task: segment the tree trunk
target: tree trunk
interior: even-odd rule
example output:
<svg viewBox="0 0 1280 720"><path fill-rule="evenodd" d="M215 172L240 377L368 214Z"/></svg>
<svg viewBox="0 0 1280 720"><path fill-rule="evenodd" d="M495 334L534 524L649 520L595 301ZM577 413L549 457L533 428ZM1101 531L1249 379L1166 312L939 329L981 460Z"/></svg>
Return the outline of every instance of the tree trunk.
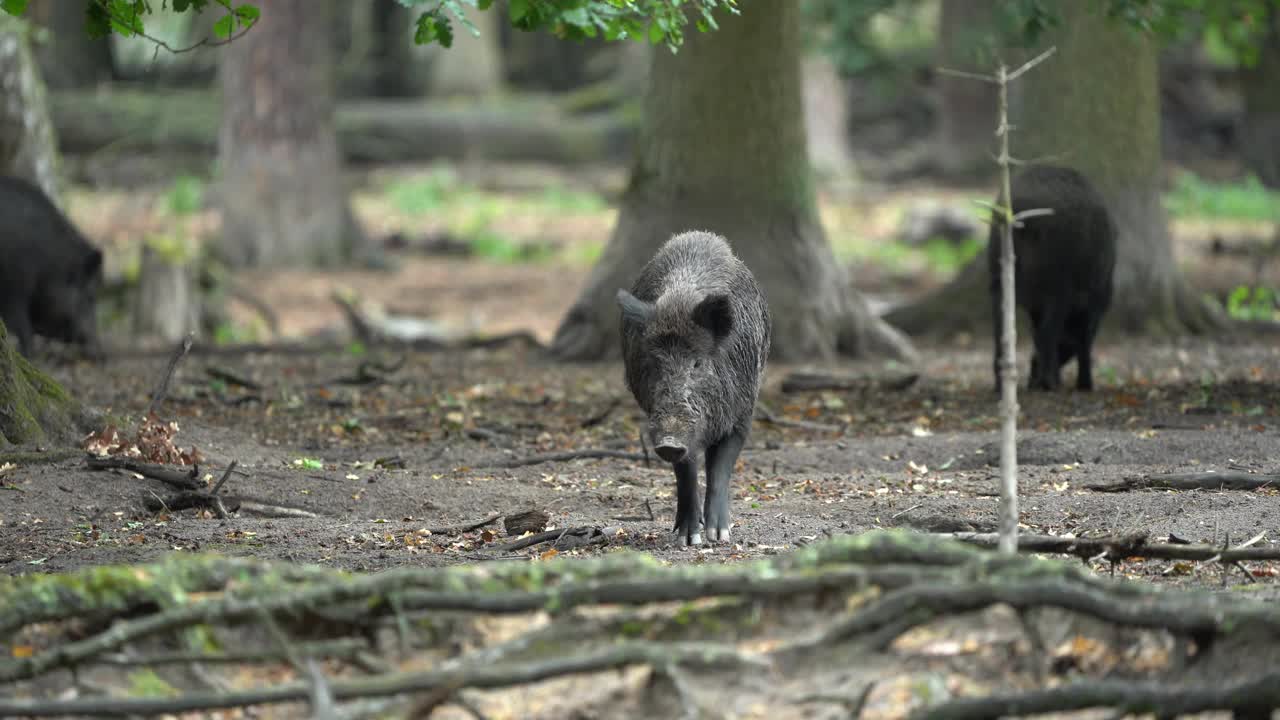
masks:
<svg viewBox="0 0 1280 720"><path fill-rule="evenodd" d="M938 169L946 176L958 178L989 177L994 169L990 154L995 136L997 92L993 84L941 74L937 77L940 110L935 140ZM940 67L973 72L985 72L991 65L993 43L997 29L992 19L996 9L994 0L943 0L938 42L938 61Z"/></svg>
<svg viewBox="0 0 1280 720"><path fill-rule="evenodd" d="M372 16L372 36L371 59L374 69L371 85L374 95L381 97L409 97L421 94L425 85L417 76L422 66L416 62L412 51L414 17L410 10L395 0L377 0L370 9ZM497 44L496 37L491 39L491 43ZM480 13L487 16L492 13Z"/></svg>
<svg viewBox="0 0 1280 720"><path fill-rule="evenodd" d="M1087 3L1061 3L1062 23L1044 42L1057 47L1057 54L1016 81L1012 89L1013 154L1020 159L1049 161L1079 169L1097 186L1108 203L1119 230L1113 299L1103 326L1128 332L1171 333L1208 330L1221 322L1221 317L1204 305L1183 280L1175 265L1167 218L1161 202L1161 148L1156 43L1107 18ZM969 267L936 295L889 313L889 320L908 332L992 330L985 267ZM974 264L986 265L984 256Z"/></svg>
<svg viewBox="0 0 1280 720"><path fill-rule="evenodd" d="M220 71L223 94L222 124L219 138L222 220L221 252L232 265L268 267L335 266L360 256L367 244L353 217L342 178L334 121L332 50L329 34L332 3L300 0L261 0L261 19L248 33L223 49Z"/></svg>
<svg viewBox="0 0 1280 720"><path fill-rule="evenodd" d="M451 48L436 47L432 55L430 69L430 91L432 95L460 97L485 97L497 94L502 88L502 65L498 23L500 13L492 11L468 13L468 16L480 32L478 37L459 22L455 30L453 43Z"/></svg>
<svg viewBox="0 0 1280 720"><path fill-rule="evenodd" d="M773 358L782 361L831 359L838 354L857 355L884 351L904 359L915 359L909 341L876 318L859 296L849 289L844 269L834 258L817 215L807 150L801 95L799 19L798 2L751 2L738 17L721 15L719 30L709 33L690 32L677 55L661 49L654 53L637 158L610 242L579 297L558 328L552 350L563 360L596 360L618 356L619 311L614 299L617 288L630 287L642 266L671 235L693 228L723 234L756 276L768 298L773 319Z"/></svg>
<svg viewBox="0 0 1280 720"><path fill-rule="evenodd" d="M821 178L838 183L849 183L854 179L854 166L848 140L848 104L845 83L828 53L812 53L805 57L802 66L803 100L809 157L814 170Z"/></svg>
<svg viewBox="0 0 1280 720"><path fill-rule="evenodd" d="M1276 84L1280 75L1280 8L1271 8L1267 20L1267 33L1260 47L1260 54L1256 66L1240 69L1240 80L1245 102L1245 111L1241 128L1241 142L1243 154L1250 168L1266 186L1280 189L1280 87Z"/></svg>
<svg viewBox="0 0 1280 720"><path fill-rule="evenodd" d="M86 8L83 2L59 0L38 0L30 5L30 19L49 31L47 41L36 46L36 56L45 79L49 87L58 89L84 87L113 79L115 74L110 36L91 38L85 30Z"/></svg>
<svg viewBox="0 0 1280 720"><path fill-rule="evenodd" d="M44 84L30 46L26 22L4 15L0 20L0 173L22 177L36 184L61 208L61 180L59 176L57 147Z"/></svg>

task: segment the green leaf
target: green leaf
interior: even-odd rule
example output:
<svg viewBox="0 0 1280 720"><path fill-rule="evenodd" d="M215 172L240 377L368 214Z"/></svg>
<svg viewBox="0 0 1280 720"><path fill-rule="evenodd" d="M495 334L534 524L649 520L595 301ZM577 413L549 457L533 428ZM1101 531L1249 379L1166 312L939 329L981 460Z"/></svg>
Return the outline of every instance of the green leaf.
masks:
<svg viewBox="0 0 1280 720"><path fill-rule="evenodd" d="M16 16L21 16L25 11L28 4L28 0L0 0L0 5L6 13Z"/></svg>
<svg viewBox="0 0 1280 720"><path fill-rule="evenodd" d="M451 47L453 39L453 32L451 22L448 18L436 11L429 11L421 15L418 19L415 34L415 43L421 45L437 42L445 48Z"/></svg>
<svg viewBox="0 0 1280 720"><path fill-rule="evenodd" d="M513 24L517 23L527 15L530 7L530 0L511 0L508 4L510 19Z"/></svg>
<svg viewBox="0 0 1280 720"><path fill-rule="evenodd" d="M224 40L230 37L234 27L234 16L230 13L220 18L214 25L213 29L214 33L219 39Z"/></svg>
<svg viewBox="0 0 1280 720"><path fill-rule="evenodd" d="M99 38L108 36L111 32L111 21L110 16L106 8L96 3L86 4L86 12L85 29L90 38Z"/></svg>
<svg viewBox="0 0 1280 720"><path fill-rule="evenodd" d="M235 7L235 13L236 16L246 28L251 26L260 18L260 9L256 6L248 4L242 4Z"/></svg>
<svg viewBox="0 0 1280 720"><path fill-rule="evenodd" d="M648 37L651 44L655 45L661 42L665 36L663 29L655 22L650 22L648 30Z"/></svg>
<svg viewBox="0 0 1280 720"><path fill-rule="evenodd" d="M174 11L179 13L187 11L191 5L191 0L172 0L172 7Z"/></svg>
<svg viewBox="0 0 1280 720"><path fill-rule="evenodd" d="M492 6L493 0L478 0L476 6L479 10L483 11L487 10Z"/></svg>

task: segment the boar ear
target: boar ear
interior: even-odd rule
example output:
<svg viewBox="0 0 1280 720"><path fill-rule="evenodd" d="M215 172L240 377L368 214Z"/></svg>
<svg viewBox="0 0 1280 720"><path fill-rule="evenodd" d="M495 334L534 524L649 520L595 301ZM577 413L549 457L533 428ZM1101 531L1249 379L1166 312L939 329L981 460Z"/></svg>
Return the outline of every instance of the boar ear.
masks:
<svg viewBox="0 0 1280 720"><path fill-rule="evenodd" d="M695 308L693 312L693 318L696 323L709 331L717 341L726 338L733 327L733 317L732 310L728 296L721 294L712 294L704 298Z"/></svg>
<svg viewBox="0 0 1280 720"><path fill-rule="evenodd" d="M643 326L651 319L654 311L653 305L640 300L624 289L618 289L616 296L616 300L621 309L624 320L629 320Z"/></svg>

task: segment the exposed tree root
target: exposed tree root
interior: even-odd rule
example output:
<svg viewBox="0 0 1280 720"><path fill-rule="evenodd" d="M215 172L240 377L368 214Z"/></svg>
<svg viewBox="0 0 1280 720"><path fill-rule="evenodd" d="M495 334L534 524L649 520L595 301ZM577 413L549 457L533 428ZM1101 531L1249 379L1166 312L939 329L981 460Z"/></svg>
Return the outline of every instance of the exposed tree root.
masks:
<svg viewBox="0 0 1280 720"><path fill-rule="evenodd" d="M1086 485L1087 489L1105 492L1119 492L1140 489L1207 490L1215 491L1228 490L1255 490L1260 488L1274 486L1280 482L1280 475L1254 474L1230 471L1228 472L1206 472L1175 474L1153 475L1130 479L1119 482L1096 483Z"/></svg>
<svg viewBox="0 0 1280 720"><path fill-rule="evenodd" d="M911 533L878 531L857 536L838 536L777 557L742 564L665 566L648 557L622 551L588 559L483 563L474 567L399 567L375 575L355 576L330 570L193 555L175 556L153 566L91 568L66 575L30 576L0 580L0 630L18 642L27 642L27 627L40 623L31 651L0 660L0 683L10 683L88 664L201 663L199 646L177 653L134 652L130 645L199 627L240 627L250 642L208 657L209 662L289 662L308 682L212 694L197 692L172 697L0 700L0 715L46 716L70 714L116 715L170 713L306 700L318 712L340 701L405 693L439 693L440 703L464 689L509 687L554 677L642 665L673 677L684 666L783 667L797 658L850 641L885 648L905 632L940 619L1002 605L1019 611L1055 607L1124 627L1162 631L1187 640L1198 657L1220 640L1280 641L1280 610L1266 603L1222 595L1165 590L1095 577L1074 565L1020 556L1001 556L953 540ZM1056 690L1008 699L962 700L935 708L940 717L993 717L1027 708L1070 709L1103 705L1124 709L1249 708L1272 700L1276 679L1265 675L1266 683L1216 689L1217 695L1157 690L1126 682L1126 694L1098 691L1085 706ZM324 676L309 658L330 657L357 664L362 651L355 638L374 638L378 627L394 629L403 649L470 645L452 636L466 619L486 615L536 616L544 619L508 638L432 664L429 672L395 672L372 663L369 677ZM811 636L743 648L731 643L690 641L693 633L722 638L724 629L744 630L756 622L762 601L794 608L807 597L816 606L851 608ZM57 620L92 620L68 625L64 632Z"/></svg>

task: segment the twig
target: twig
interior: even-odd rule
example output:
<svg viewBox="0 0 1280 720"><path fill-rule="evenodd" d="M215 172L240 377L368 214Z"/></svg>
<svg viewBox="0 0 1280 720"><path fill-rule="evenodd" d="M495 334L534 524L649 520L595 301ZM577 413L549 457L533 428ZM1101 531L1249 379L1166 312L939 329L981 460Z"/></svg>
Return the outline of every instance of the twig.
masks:
<svg viewBox="0 0 1280 720"><path fill-rule="evenodd" d="M191 350L194 340L194 333L188 333L181 343L174 350L171 356L166 370L161 381L155 390L145 416L152 416L159 404L164 398L168 391L168 387L179 363Z"/></svg>
<svg viewBox="0 0 1280 720"><path fill-rule="evenodd" d="M228 369L211 366L205 368L205 371L208 376L234 386L257 392L263 389L262 385L248 378L242 376Z"/></svg>
<svg viewBox="0 0 1280 720"><path fill-rule="evenodd" d="M121 654L107 654L92 659L90 663L117 666L155 666L202 663L218 664L273 663L289 659L279 649L218 653L180 652L145 655ZM296 651L305 657L348 657L368 647L366 640L354 638L340 638L308 643L295 643Z"/></svg>
<svg viewBox="0 0 1280 720"><path fill-rule="evenodd" d="M563 462L586 459L603 459L607 458L637 461L645 459L644 455L625 451L606 449L585 449L573 451L546 453L512 459L498 465L499 467L512 468L528 466L551 462Z"/></svg>
<svg viewBox="0 0 1280 720"><path fill-rule="evenodd" d="M221 477L209 492L209 495L216 496L234 471L238 463L238 461L233 460L227 467Z"/></svg>
<svg viewBox="0 0 1280 720"><path fill-rule="evenodd" d="M584 429L598 425L605 421L608 417L622 402L617 398L612 398L605 408L593 415L587 417L579 423L580 427Z"/></svg>
<svg viewBox="0 0 1280 720"><path fill-rule="evenodd" d="M804 371L796 371L789 373L783 380L780 388L783 393L827 391L839 391L881 389L891 391L905 390L919 380L919 373L907 373L897 377L881 377L862 375L838 375L825 373Z"/></svg>
<svg viewBox="0 0 1280 720"><path fill-rule="evenodd" d="M486 526L492 524L502 518L503 514L495 514L478 521L458 525L428 528L427 531L433 535L455 535L473 531Z"/></svg>
<svg viewBox="0 0 1280 720"><path fill-rule="evenodd" d="M757 402L756 409L756 418L766 423L781 427L789 427L819 432L843 432L844 426L800 420L789 419L775 415L764 403Z"/></svg>
<svg viewBox="0 0 1280 720"><path fill-rule="evenodd" d="M522 685L574 674L591 673L637 665L715 667L769 666L766 659L744 654L730 646L706 643L671 643L626 642L572 657L561 657L507 666L487 664L445 671L403 672L368 678L335 680L329 686L334 700L388 696L397 694L431 692L443 687L492 689ZM198 693L166 698L88 698L46 701L0 699L0 716L22 716L41 717L75 715L111 716L171 714L305 700L311 696L311 687L305 682L228 693Z"/></svg>

